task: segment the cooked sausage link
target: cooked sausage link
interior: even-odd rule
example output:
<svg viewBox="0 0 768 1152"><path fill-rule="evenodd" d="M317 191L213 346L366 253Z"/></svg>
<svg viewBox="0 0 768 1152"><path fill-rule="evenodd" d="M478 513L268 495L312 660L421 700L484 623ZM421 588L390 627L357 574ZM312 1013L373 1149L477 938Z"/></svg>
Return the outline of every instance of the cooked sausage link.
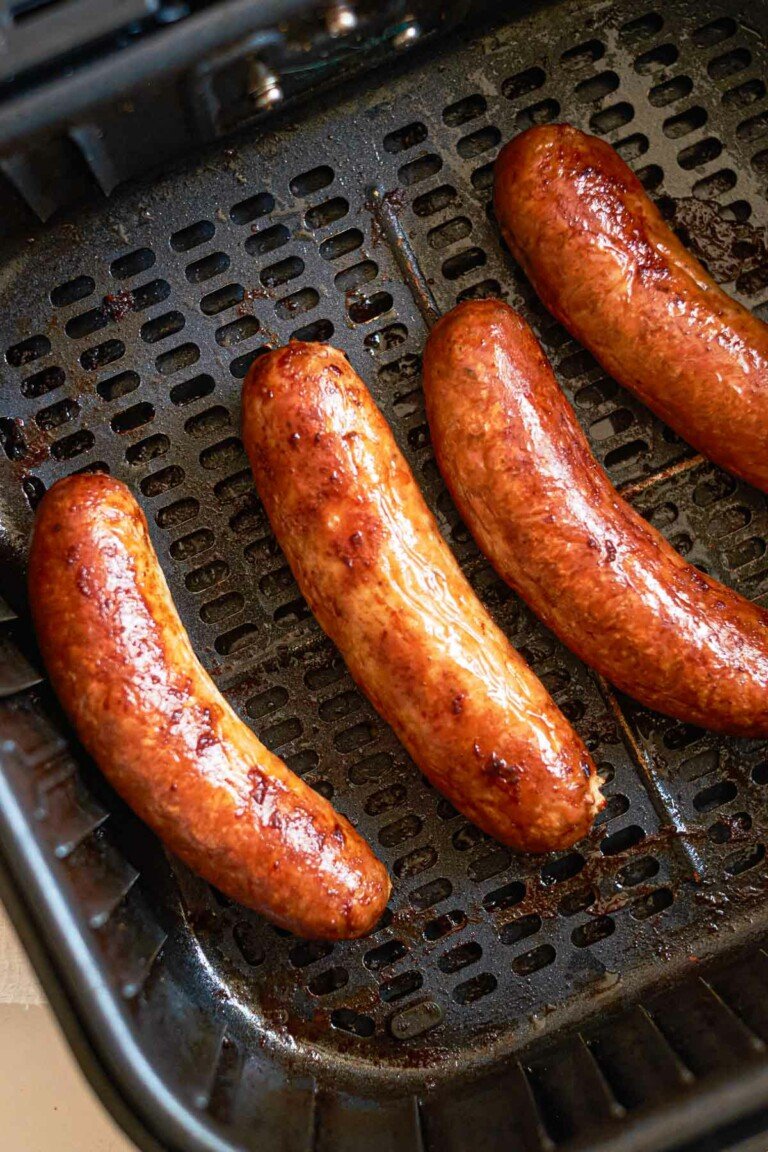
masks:
<svg viewBox="0 0 768 1152"><path fill-rule="evenodd" d="M303 936L333 939L368 933L384 909L390 888L385 870L356 831L322 798L287 769L236 716L198 661L179 618L152 546L143 514L126 486L106 475L82 474L57 482L41 501L36 520L29 567L29 594L39 645L53 686L86 747L120 795L187 865L230 897L258 910L276 923Z"/></svg>
<svg viewBox="0 0 768 1152"><path fill-rule="evenodd" d="M430 780L481 828L512 847L539 852L569 845L585 834L601 802L597 778L586 749L540 683L481 606L447 547L384 418L362 382L340 352L323 345L295 343L257 359L250 371L243 394L243 436L258 488L273 528L302 590L323 629L338 646L354 678Z"/></svg>
<svg viewBox="0 0 768 1152"><path fill-rule="evenodd" d="M498 572L570 649L625 692L653 708L687 722L742 735L768 735L768 613L692 567L619 496L600 467L530 328L509 306L495 301L465 303L441 319L429 337L424 360L424 386L430 431L438 463L465 522Z"/></svg>
<svg viewBox="0 0 768 1152"><path fill-rule="evenodd" d="M712 460L764 490L768 490L768 327L721 290L678 240L645 193L638 179L608 144L564 124L535 127L513 139L500 153L495 170L494 207L503 236L546 306L622 385L637 395L687 441Z"/></svg>

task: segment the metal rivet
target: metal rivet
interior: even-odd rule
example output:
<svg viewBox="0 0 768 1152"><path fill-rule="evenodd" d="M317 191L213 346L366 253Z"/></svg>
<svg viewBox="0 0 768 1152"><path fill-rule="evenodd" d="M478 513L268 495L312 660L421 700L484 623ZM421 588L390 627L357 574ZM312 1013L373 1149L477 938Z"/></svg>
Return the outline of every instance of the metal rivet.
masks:
<svg viewBox="0 0 768 1152"><path fill-rule="evenodd" d="M358 24L357 15L351 5L343 2L331 4L326 11L325 17L326 29L331 36L339 36L355 30Z"/></svg>
<svg viewBox="0 0 768 1152"><path fill-rule="evenodd" d="M421 27L415 19L407 17L407 21L395 35L392 40L393 47L398 51L407 49L414 45L419 39L422 33Z"/></svg>
<svg viewBox="0 0 768 1152"><path fill-rule="evenodd" d="M273 107L283 100L283 92L277 76L261 61L253 61L250 66L248 76L248 97L257 109L264 111Z"/></svg>

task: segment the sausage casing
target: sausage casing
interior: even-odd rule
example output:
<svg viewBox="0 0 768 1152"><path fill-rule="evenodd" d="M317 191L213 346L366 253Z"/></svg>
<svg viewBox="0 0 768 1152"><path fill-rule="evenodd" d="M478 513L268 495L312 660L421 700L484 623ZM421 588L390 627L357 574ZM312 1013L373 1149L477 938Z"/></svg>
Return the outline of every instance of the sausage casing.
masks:
<svg viewBox="0 0 768 1152"><path fill-rule="evenodd" d="M685 439L712 460L764 490L768 490L768 327L721 290L675 237L633 173L610 146L565 124L534 127L512 140L500 153L495 170L494 207L504 238L547 307L619 383L637 395Z"/></svg>
<svg viewBox="0 0 768 1152"><path fill-rule="evenodd" d="M277 537L316 618L343 654L352 675L431 781L482 829L514 848L540 852L569 845L585 834L600 803L598 780L587 751L540 682L514 650L476 598L443 539L386 422L364 385L340 352L323 345L295 343L257 359L249 373L243 393L243 434L258 489Z"/></svg>
<svg viewBox="0 0 768 1152"><path fill-rule="evenodd" d="M184 862L230 897L259 910L276 923L304 936L334 939L360 935L371 929L383 910L390 890L386 871L356 831L326 801L286 768L237 717L197 660L175 608L138 505L124 484L102 474L81 474L57 482L45 496L37 512L29 568L29 596L39 644L53 686L86 747L121 796Z"/></svg>
<svg viewBox="0 0 768 1152"><path fill-rule="evenodd" d="M620 688L654 709L691 723L743 735L768 735L768 614L684 561L665 539L618 495L597 461L531 329L510 307L498 301L466 302L441 319L429 337L424 360L424 384L429 426L438 462L463 519L498 572L571 650Z"/></svg>

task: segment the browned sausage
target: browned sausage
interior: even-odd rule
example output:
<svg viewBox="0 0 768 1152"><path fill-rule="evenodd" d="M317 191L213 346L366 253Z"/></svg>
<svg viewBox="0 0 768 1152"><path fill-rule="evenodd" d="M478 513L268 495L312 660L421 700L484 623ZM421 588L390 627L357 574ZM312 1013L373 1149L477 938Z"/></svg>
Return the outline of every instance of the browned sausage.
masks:
<svg viewBox="0 0 768 1152"><path fill-rule="evenodd" d="M234 714L196 658L151 545L144 516L126 486L107 476L82 474L57 482L45 496L37 513L30 560L29 592L38 641L54 688L85 745L121 796L184 862L233 899L255 908L278 924L304 936L332 939L358 936L370 930L382 912L390 890L387 873L355 830L322 798L287 769Z"/></svg>
<svg viewBox="0 0 768 1152"><path fill-rule="evenodd" d="M386 422L364 385L340 352L323 345L294 343L257 359L250 371L243 394L243 435L258 488L274 530L302 590L323 629L338 646L354 678L430 780L482 829L514 848L539 852L568 846L585 834L600 803L599 783L586 749L533 673L513 649L476 598L447 547Z"/></svg>
<svg viewBox="0 0 768 1152"><path fill-rule="evenodd" d="M690 565L617 494L598 463L530 328L510 307L497 301L464 303L443 318L430 335L424 360L424 384L429 424L438 462L464 520L499 573L570 649L624 691L653 708L692 723L743 735L768 735L768 614Z"/></svg>
<svg viewBox="0 0 768 1152"><path fill-rule="evenodd" d="M723 292L678 241L646 194L637 178L608 144L563 124L532 128L511 141L501 152L495 169L494 206L503 236L547 307L622 385L636 394L685 439L712 460L764 490L768 490L768 327Z"/></svg>

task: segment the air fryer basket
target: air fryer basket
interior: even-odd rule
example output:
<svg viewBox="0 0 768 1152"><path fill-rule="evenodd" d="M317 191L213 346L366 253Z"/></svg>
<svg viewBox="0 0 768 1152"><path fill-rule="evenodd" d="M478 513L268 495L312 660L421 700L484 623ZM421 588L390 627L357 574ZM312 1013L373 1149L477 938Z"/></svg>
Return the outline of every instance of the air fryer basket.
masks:
<svg viewBox="0 0 768 1152"><path fill-rule="evenodd" d="M500 143L529 125L563 119L607 138L631 165L685 239L732 294L768 320L768 108L765 4L668 3L645 7L623 0L543 6L419 58L411 70L345 94L254 139L246 136L159 180L21 238L3 260L0 540L6 559L0 661L6 703L0 716L0 847L7 866L3 887L85 1063L105 1097L144 1146L198 1149L440 1149L667 1148L710 1132L708 1149L761 1133L768 1100L768 923L765 845L768 834L768 756L764 742L723 739L650 713L616 694L565 651L496 577L459 521L433 462L419 379L419 354L434 316L466 297L502 295L531 319L602 463L627 497L693 562L755 600L768 593L766 498L703 460L608 378L545 312L501 243L488 206L493 162ZM371 386L473 586L587 742L606 780L607 805L591 837L572 851L545 859L515 856L479 832L428 786L355 686L302 600L255 496L238 432L239 387L252 359L288 338L333 340ZM59 475L104 468L126 481L141 501L173 593L198 652L240 714L273 750L352 819L388 865L396 883L389 913L371 938L332 946L299 941L223 898L168 857L85 759L37 671L20 589L27 534L37 500Z"/></svg>

